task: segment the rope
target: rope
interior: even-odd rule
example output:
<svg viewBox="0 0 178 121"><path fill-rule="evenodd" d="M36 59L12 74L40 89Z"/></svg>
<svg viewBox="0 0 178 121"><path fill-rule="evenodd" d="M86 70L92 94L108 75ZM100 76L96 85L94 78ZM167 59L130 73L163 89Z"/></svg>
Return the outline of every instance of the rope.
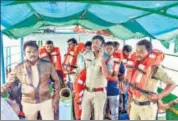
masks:
<svg viewBox="0 0 178 121"><path fill-rule="evenodd" d="M178 115L178 110L172 107L170 107L169 110L174 113Z"/></svg>
<svg viewBox="0 0 178 121"><path fill-rule="evenodd" d="M163 68L173 71L178 72L178 70L172 69L167 67L163 65L162 66Z"/></svg>
<svg viewBox="0 0 178 121"><path fill-rule="evenodd" d="M178 55L173 54L163 53L168 56L178 57Z"/></svg>

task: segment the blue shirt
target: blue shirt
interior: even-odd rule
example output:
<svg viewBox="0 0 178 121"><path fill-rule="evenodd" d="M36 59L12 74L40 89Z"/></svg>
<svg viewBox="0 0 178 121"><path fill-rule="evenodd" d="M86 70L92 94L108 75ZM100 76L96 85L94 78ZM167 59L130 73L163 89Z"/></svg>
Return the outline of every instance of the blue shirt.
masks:
<svg viewBox="0 0 178 121"><path fill-rule="evenodd" d="M108 81L107 88L107 95L110 96L114 96L119 95L119 88L117 86L117 82L113 81ZM120 68L119 72L122 74L126 73L125 72L125 68L123 63L121 61ZM119 81L119 77L118 75L118 79Z"/></svg>

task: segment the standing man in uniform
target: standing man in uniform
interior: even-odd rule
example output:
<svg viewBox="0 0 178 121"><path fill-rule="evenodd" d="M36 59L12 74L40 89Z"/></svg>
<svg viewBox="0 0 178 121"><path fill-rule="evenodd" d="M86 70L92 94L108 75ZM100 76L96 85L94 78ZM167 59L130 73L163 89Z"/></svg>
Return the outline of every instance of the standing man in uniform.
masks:
<svg viewBox="0 0 178 121"><path fill-rule="evenodd" d="M54 114L57 110L59 101L59 94L60 88L59 79L55 69L51 63L45 60L43 60L39 59L38 51L38 47L36 43L32 41L29 41L24 44L24 47L25 61L24 61L18 65L16 67L11 73L9 73L6 84L1 87L1 94L5 93L12 85L15 81L19 80L22 86L22 100L23 110L27 119L30 120L37 120L37 114L39 110L40 112L43 120L54 120ZM54 97L52 98L49 91L48 82L51 76L54 81L55 85L55 90Z"/></svg>
<svg viewBox="0 0 178 121"><path fill-rule="evenodd" d="M92 45L91 41L87 41L85 44L85 47L84 52L82 52L78 54L77 63L78 70L80 71L76 76L76 80L74 82L74 104L75 114L75 118L76 120L80 120L81 118L81 111L82 113L81 105L81 101L83 96L84 86L85 88L86 74L86 70L80 70L80 64L82 60L83 62L83 53L88 52L86 51L91 51L91 43Z"/></svg>
<svg viewBox="0 0 178 121"><path fill-rule="evenodd" d="M153 53L152 45L150 41L146 40L142 40L137 43L135 56L127 63L127 74L126 79L131 83L135 85L134 87L130 87L129 90L129 102L132 102L129 106L130 112L130 120L155 120L156 118L158 107L157 102L161 99L169 94L176 86L175 82L172 80L160 65L160 61L161 63L164 57L164 56L161 52L159 55L159 52ZM166 86L160 94L156 94L157 88L156 84L157 85L158 81L160 81L166 84ZM136 90L135 86L142 90L143 91L140 91Z"/></svg>
<svg viewBox="0 0 178 121"><path fill-rule="evenodd" d="M103 37L98 35L97 35L92 38L92 51L87 51L84 55L83 68L87 69L86 70L86 77L85 90L83 95L82 104L82 113L81 120L90 120L92 111L93 108L94 110L94 114L95 120L103 120L104 116L104 107L107 97L106 93L107 81L107 77L111 76L112 65L113 63L112 59L110 59L108 54L104 53L103 48L105 41Z"/></svg>

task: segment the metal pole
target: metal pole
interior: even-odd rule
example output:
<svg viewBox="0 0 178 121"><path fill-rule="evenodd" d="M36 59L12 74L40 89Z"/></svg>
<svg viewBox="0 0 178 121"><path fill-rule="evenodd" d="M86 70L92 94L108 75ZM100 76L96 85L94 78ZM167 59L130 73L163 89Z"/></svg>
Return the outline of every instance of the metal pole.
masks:
<svg viewBox="0 0 178 121"><path fill-rule="evenodd" d="M122 40L123 42L123 46L127 45L126 44L126 40Z"/></svg>
<svg viewBox="0 0 178 121"><path fill-rule="evenodd" d="M12 47L10 47L9 50L9 63L8 67L9 65L9 70L7 71L11 70L10 71L12 70L11 65L12 67L12 63L11 59L12 61L12 56L11 51ZM6 68L7 68L7 67L6 66Z"/></svg>
<svg viewBox="0 0 178 121"><path fill-rule="evenodd" d="M20 43L20 48L21 60L22 62L24 60L23 49L24 40L25 39L21 38Z"/></svg>
<svg viewBox="0 0 178 121"><path fill-rule="evenodd" d="M151 43L152 43L152 39L153 38L149 37Z"/></svg>
<svg viewBox="0 0 178 121"><path fill-rule="evenodd" d="M1 38L0 42L1 54L1 84L5 84L6 80L5 75L5 71L4 58L4 52L3 39L3 35L1 30Z"/></svg>
<svg viewBox="0 0 178 121"><path fill-rule="evenodd" d="M5 48L6 52L6 59L5 57L6 63L6 67L5 65L6 69L8 65L8 47Z"/></svg>

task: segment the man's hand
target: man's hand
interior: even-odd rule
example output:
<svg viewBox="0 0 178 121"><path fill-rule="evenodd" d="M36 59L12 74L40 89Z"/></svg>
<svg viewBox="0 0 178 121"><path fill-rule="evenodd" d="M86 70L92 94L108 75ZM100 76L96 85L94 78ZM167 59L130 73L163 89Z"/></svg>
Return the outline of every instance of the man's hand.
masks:
<svg viewBox="0 0 178 121"><path fill-rule="evenodd" d="M178 97L175 101L174 99L174 103L177 104L178 104Z"/></svg>
<svg viewBox="0 0 178 121"><path fill-rule="evenodd" d="M157 94L149 94L148 96L148 100L152 102L156 102L160 99L161 99L159 95Z"/></svg>
<svg viewBox="0 0 178 121"><path fill-rule="evenodd" d="M59 99L53 99L52 105L53 103L53 109L54 113L56 113L58 108L59 108Z"/></svg>
<svg viewBox="0 0 178 121"><path fill-rule="evenodd" d="M8 80L14 80L15 76L15 72L12 72L8 74Z"/></svg>
<svg viewBox="0 0 178 121"><path fill-rule="evenodd" d="M130 114L130 112L131 106L128 106L127 112L129 116Z"/></svg>
<svg viewBox="0 0 178 121"><path fill-rule="evenodd" d="M100 66L102 66L102 63L105 62L104 59L104 50L101 48L99 51L99 58Z"/></svg>
<svg viewBox="0 0 178 121"><path fill-rule="evenodd" d="M10 105L17 115L19 114L20 110L20 108L16 101L14 100L7 99L7 103Z"/></svg>
<svg viewBox="0 0 178 121"><path fill-rule="evenodd" d="M4 91L2 87L1 88L1 97L3 95Z"/></svg>

